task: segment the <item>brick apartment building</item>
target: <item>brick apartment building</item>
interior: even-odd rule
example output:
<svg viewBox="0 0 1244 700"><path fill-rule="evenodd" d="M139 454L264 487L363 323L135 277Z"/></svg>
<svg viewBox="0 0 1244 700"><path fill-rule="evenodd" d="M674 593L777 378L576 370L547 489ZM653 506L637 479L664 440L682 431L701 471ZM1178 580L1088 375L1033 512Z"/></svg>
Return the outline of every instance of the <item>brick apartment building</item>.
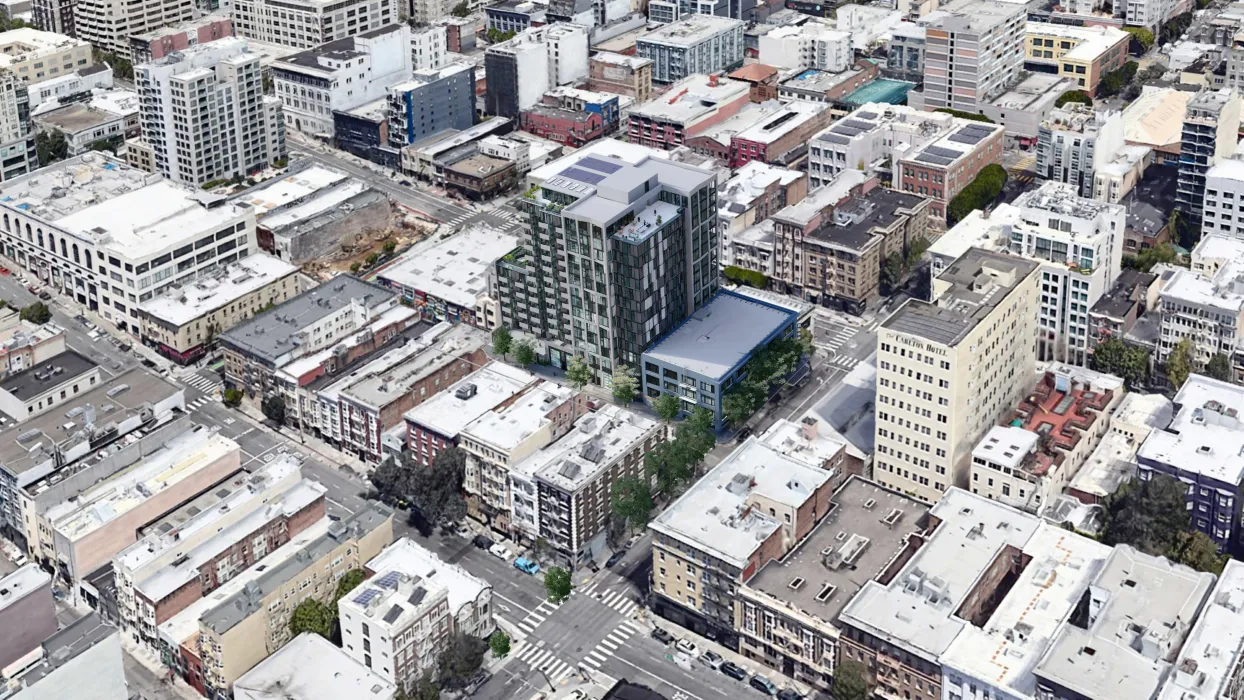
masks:
<svg viewBox="0 0 1244 700"><path fill-rule="evenodd" d="M731 168L737 168L753 160L789 167L801 161L806 157L808 144L812 136L829 125L832 115L828 105L796 100L785 105L774 114L739 132L731 138L729 163Z"/></svg>
<svg viewBox="0 0 1244 700"><path fill-rule="evenodd" d="M581 111L543 105L538 105L520 113L520 128L537 136L572 147L579 147L604 136L605 130L601 115L593 112Z"/></svg>
<svg viewBox="0 0 1244 700"><path fill-rule="evenodd" d="M715 76L693 75L673 85L661 96L632 108L629 119L629 142L654 148L672 149L682 145L689 139L732 117L749 102L749 84L740 81L720 80Z"/></svg>
<svg viewBox="0 0 1244 700"><path fill-rule="evenodd" d="M919 149L897 164L899 190L931 199L930 214L935 220L944 223L947 204L974 179L985 166L992 164L1001 164L1006 131L999 125L962 120L959 124L945 136Z"/></svg>

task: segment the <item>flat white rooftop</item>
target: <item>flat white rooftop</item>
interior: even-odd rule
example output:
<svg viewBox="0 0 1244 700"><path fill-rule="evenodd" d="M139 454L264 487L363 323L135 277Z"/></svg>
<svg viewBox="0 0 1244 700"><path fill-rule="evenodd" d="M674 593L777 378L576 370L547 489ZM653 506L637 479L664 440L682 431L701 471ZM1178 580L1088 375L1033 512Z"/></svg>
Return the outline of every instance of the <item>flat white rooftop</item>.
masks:
<svg viewBox="0 0 1244 700"><path fill-rule="evenodd" d="M814 119L830 107L826 104L802 100L793 100L785 105L773 115L768 117L736 134L735 138L752 142L769 144L785 136L795 129Z"/></svg>
<svg viewBox="0 0 1244 700"><path fill-rule="evenodd" d="M493 587L489 583L475 576L456 564L446 562L429 550L417 544L408 538L402 538L389 545L366 564L367 568L373 572L388 571L400 571L408 575L421 577L431 585L444 586L448 591L448 598L451 609L455 615L463 606L472 604Z"/></svg>
<svg viewBox="0 0 1244 700"><path fill-rule="evenodd" d="M974 210L930 245L928 251L934 258L949 261L956 260L972 248L982 248L992 250L1000 249L1000 237L1021 219L1021 209L1008 203L999 203L986 217L981 210Z"/></svg>
<svg viewBox="0 0 1244 700"><path fill-rule="evenodd" d="M143 461L82 495L76 502L63 504L48 511L47 517L53 528L72 542L80 539L140 505L150 498L189 477L229 454L240 449L238 444L210 430L201 428L189 431L170 441L162 450L146 457Z"/></svg>
<svg viewBox="0 0 1244 700"><path fill-rule="evenodd" d="M732 452L654 520L650 527L660 533L687 543L741 568L745 567L751 554L783 524L754 506L754 497L798 508L833 476L828 471L807 465L804 461L788 457L761 443L754 435Z"/></svg>
<svg viewBox="0 0 1244 700"><path fill-rule="evenodd" d="M460 431L505 453L512 450L548 422L547 413L571 398L575 393L572 389L544 379L516 401L503 409L491 409Z"/></svg>
<svg viewBox="0 0 1244 700"><path fill-rule="evenodd" d="M499 362L491 362L485 366L442 391L432 398L406 412L405 419L409 423L421 426L447 438L456 438L461 430L488 411L492 410L538 380L536 376L524 370Z"/></svg>
<svg viewBox="0 0 1244 700"><path fill-rule="evenodd" d="M1034 432L1013 426L993 426L985 435L972 451L972 457L985 459L996 464L1018 470L1028 455L1037 447L1039 436Z"/></svg>
<svg viewBox="0 0 1244 700"><path fill-rule="evenodd" d="M1073 48L1062 55L1063 59L1079 61L1092 61L1122 42L1126 43L1130 37L1128 33L1115 27L1107 26L1075 26L1071 25L1028 21L1027 26L1027 36L1049 36L1067 39L1077 42ZM1050 59L1056 64L1057 60Z"/></svg>
<svg viewBox="0 0 1244 700"><path fill-rule="evenodd" d="M1237 560L1230 560L1226 564L1212 593L1179 656L1175 671L1168 676L1158 695L1158 700L1215 700L1232 696L1239 692L1228 687L1237 680L1235 669L1241 661L1241 654L1244 649L1244 564Z"/></svg>
<svg viewBox="0 0 1244 700"><path fill-rule="evenodd" d="M968 623L954 614L980 577L1006 546L1022 550L1043 523L1037 518L997 502L958 488L950 488L930 512L942 522L888 586L871 580L848 604L841 615L843 621L934 663Z"/></svg>
<svg viewBox="0 0 1244 700"><path fill-rule="evenodd" d="M308 632L294 638L235 681L233 685L234 700L339 700L346 698L353 700L392 700L396 693L396 687L352 658L343 650L317 634Z"/></svg>
<svg viewBox="0 0 1244 700"><path fill-rule="evenodd" d="M590 156L614 158L631 165L637 165L647 158L652 157L668 159L670 152L612 139L600 139L590 143L568 155L564 156L532 170L529 174L527 180L529 184L539 184L558 175L585 158Z"/></svg>
<svg viewBox="0 0 1244 700"><path fill-rule="evenodd" d="M638 39L636 43L649 43L683 47L690 47L707 40L719 34L737 30L741 33L746 24L742 21L726 17L701 14L693 14L652 31Z"/></svg>
<svg viewBox="0 0 1244 700"><path fill-rule="evenodd" d="M1182 471L1199 474L1230 484L1239 484L1244 477L1244 426L1240 419L1244 406L1244 388L1197 374L1189 376L1173 401L1181 407L1167 430L1152 431L1138 450L1138 456L1171 466Z"/></svg>
<svg viewBox="0 0 1244 700"><path fill-rule="evenodd" d="M92 152L48 166L28 175L0 184L0 205L35 215L85 240L91 241L131 260L140 260L199 238L245 216L247 209L238 204L221 201L220 197L144 172L98 152Z"/></svg>
<svg viewBox="0 0 1244 700"><path fill-rule="evenodd" d="M50 595L51 576L36 564L30 563L16 570L4 577L0 578L0 611L40 588L47 587L49 597Z"/></svg>
<svg viewBox="0 0 1244 700"><path fill-rule="evenodd" d="M710 380L723 381L749 358L758 346L778 337L783 328L794 323L797 317L794 312L726 291L720 293L656 343L643 356L644 360L658 362L690 372Z"/></svg>
<svg viewBox="0 0 1244 700"><path fill-rule="evenodd" d="M152 317L178 327L216 311L272 283L297 272L299 267L263 253L256 253L181 287L173 289L140 305L141 311Z"/></svg>
<svg viewBox="0 0 1244 700"><path fill-rule="evenodd" d="M572 493L593 479L622 456L628 453L658 426L656 421L616 405L610 405L580 417L568 434L530 456L515 470L535 475L539 480L555 486L565 492Z"/></svg>
<svg viewBox="0 0 1244 700"><path fill-rule="evenodd" d="M236 197L236 201L245 202L253 208L256 216L265 228L275 230L334 208L352 197L361 193L367 189L367 185L343 172L320 165L315 165L279 179L265 186L242 193Z"/></svg>
<svg viewBox="0 0 1244 700"><path fill-rule="evenodd" d="M1035 696L1037 680L1032 671L1063 622L1079 602L1083 593L1102 568L1111 551L1106 545L1044 522L1022 549L1030 561L982 627L967 624L941 656L941 663L970 677L985 679L991 684L1004 689L1009 698L1031 698Z"/></svg>
<svg viewBox="0 0 1244 700"><path fill-rule="evenodd" d="M800 423L783 419L777 421L758 438L761 443L790 458L799 460L812 467L823 468L826 462L840 453L848 445L841 437L830 429L825 429L817 419L806 416Z"/></svg>
<svg viewBox="0 0 1244 700"><path fill-rule="evenodd" d="M726 78L718 79L715 85L710 84L708 76L697 73L675 83L661 96L632 107L631 114L655 120L681 123L685 125L691 125L716 114L720 106L745 98L750 90L750 84Z"/></svg>
<svg viewBox="0 0 1244 700"><path fill-rule="evenodd" d="M476 224L448 238L431 240L408 251L380 272L379 278L468 309L473 308L479 297L487 292L487 278L497 260L514 251L519 245L519 238L484 224Z"/></svg>

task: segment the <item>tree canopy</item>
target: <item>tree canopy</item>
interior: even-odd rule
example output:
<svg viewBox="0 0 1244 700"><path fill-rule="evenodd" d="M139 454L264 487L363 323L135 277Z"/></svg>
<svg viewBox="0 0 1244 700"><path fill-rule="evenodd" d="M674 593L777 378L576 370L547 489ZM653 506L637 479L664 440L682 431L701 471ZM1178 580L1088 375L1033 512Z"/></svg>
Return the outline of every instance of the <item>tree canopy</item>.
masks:
<svg viewBox="0 0 1244 700"><path fill-rule="evenodd" d="M1164 556L1174 562L1186 565L1201 571L1220 572L1226 559L1218 554L1216 545L1206 534L1191 529L1187 500L1187 487L1181 482L1164 474L1157 473L1147 480L1135 479L1122 485L1105 503L1106 522L1101 541L1110 546L1126 544L1153 556Z"/></svg>
<svg viewBox="0 0 1244 700"><path fill-rule="evenodd" d="M537 361L536 353L532 344L526 340L519 340L514 349L515 358L515 362L519 365L524 367L532 364Z"/></svg>
<svg viewBox="0 0 1244 700"><path fill-rule="evenodd" d="M782 381L798 368L801 359L807 350L801 339L791 337L777 339L753 353L746 366L747 376L728 390L722 400L722 414L727 423L734 427L739 427L749 419L767 400L774 385Z"/></svg>
<svg viewBox="0 0 1244 700"><path fill-rule="evenodd" d="M439 679L441 688L451 690L464 687L481 666L486 652L489 648L488 642L467 635L460 632L450 634L437 662Z"/></svg>
<svg viewBox="0 0 1244 700"><path fill-rule="evenodd" d="M41 325L48 322L52 319L52 313L45 303L37 301L22 308L19 315L21 320L30 322L37 325Z"/></svg>
<svg viewBox="0 0 1244 700"><path fill-rule="evenodd" d="M1091 365L1094 370L1115 375L1125 380L1129 386L1136 386L1146 382L1149 372L1149 353L1143 348L1130 345L1117 338L1109 338L1098 343L1093 350Z"/></svg>
<svg viewBox="0 0 1244 700"><path fill-rule="evenodd" d="M688 419L677 425L673 439L659 443L645 455L645 467L648 477L654 480L658 491L669 496L678 492L691 481L700 463L716 443L713 414L702 408L696 408Z"/></svg>
<svg viewBox="0 0 1244 700"><path fill-rule="evenodd" d="M275 393L269 393L263 397L261 404L261 410L264 416L275 423L279 426L284 425L286 420L286 403L283 395Z"/></svg>
<svg viewBox="0 0 1244 700"><path fill-rule="evenodd" d="M503 326L500 326L492 332L491 339L493 352L506 358L513 348L514 343L510 330Z"/></svg>
<svg viewBox="0 0 1244 700"><path fill-rule="evenodd" d="M1093 102L1091 97L1082 91L1078 90L1068 90L1058 97L1055 103L1055 107L1061 107L1068 103L1076 103L1088 105L1092 106Z"/></svg>
<svg viewBox="0 0 1244 700"><path fill-rule="evenodd" d="M616 363L612 376L611 391L614 399L618 404L624 406L634 401L639 392L639 382L633 369L626 364Z"/></svg>
<svg viewBox="0 0 1244 700"><path fill-rule="evenodd" d="M1145 52L1154 45L1156 39L1153 32L1143 27L1135 26L1126 26L1122 29L1131 34L1133 39L1141 46Z"/></svg>
<svg viewBox="0 0 1244 700"><path fill-rule="evenodd" d="M451 10L451 14L455 17L464 18L470 15L470 9L466 0L459 3Z"/></svg>
<svg viewBox="0 0 1244 700"><path fill-rule="evenodd" d="M574 390L580 390L592 381L592 370L581 356L576 355L569 360L566 372L567 381Z"/></svg>
<svg viewBox="0 0 1244 700"><path fill-rule="evenodd" d="M856 661L844 660L837 668L834 674L832 690L829 696L834 700L866 700L870 695L868 684L868 671L864 665Z"/></svg>
<svg viewBox="0 0 1244 700"><path fill-rule="evenodd" d="M982 114L947 108L939 108L934 111L950 114L958 118L987 123L994 123L992 119Z"/></svg>
<svg viewBox="0 0 1244 700"><path fill-rule="evenodd" d="M663 393L653 401L653 407L658 416L666 423L674 421L677 417L681 410L681 403L679 398L671 394Z"/></svg>
<svg viewBox="0 0 1244 700"><path fill-rule="evenodd" d="M314 598L309 598L298 604L293 611L290 618L289 625L291 636L295 637L305 632L313 632L332 642L333 636L334 616L332 610L322 602Z"/></svg>
<svg viewBox="0 0 1244 700"><path fill-rule="evenodd" d="M648 523L655 508L650 480L633 476L624 476L615 480L611 488L611 508L613 516L626 522L628 528L632 531L642 528Z"/></svg>
<svg viewBox="0 0 1244 700"><path fill-rule="evenodd" d="M1233 373L1231 361L1229 357L1220 353L1212 357L1206 365L1205 370L1205 375L1218 380L1226 382L1233 382Z"/></svg>
<svg viewBox="0 0 1244 700"><path fill-rule="evenodd" d="M768 283L768 277L761 272L736 266L725 266L722 271L723 276L729 281L761 289L767 288Z"/></svg>
<svg viewBox="0 0 1244 700"><path fill-rule="evenodd" d="M948 226L953 226L973 211L985 209L993 204L1005 186L1008 179L1008 172L1000 165L994 163L983 167L974 180L970 183L953 198L947 208L946 213Z"/></svg>
<svg viewBox="0 0 1244 700"><path fill-rule="evenodd" d="M489 646L495 658L503 658L510 652L511 646L511 640L508 634L497 628L489 638Z"/></svg>
<svg viewBox="0 0 1244 700"><path fill-rule="evenodd" d="M1142 250L1135 255L1124 256L1122 262L1124 267L1139 270L1143 272L1149 272L1154 265L1160 263L1176 263L1178 256L1176 249L1170 243L1161 243L1153 247Z"/></svg>
<svg viewBox="0 0 1244 700"><path fill-rule="evenodd" d="M1192 342L1189 338L1182 338L1167 358L1166 367L1167 379L1176 391L1182 386L1194 367L1194 348Z"/></svg>
<svg viewBox="0 0 1244 700"><path fill-rule="evenodd" d="M560 603L569 598L573 589L573 583L571 573L565 568L558 566L553 566L546 571L544 580L548 601L555 605Z"/></svg>
<svg viewBox="0 0 1244 700"><path fill-rule="evenodd" d="M420 468L412 464L409 469L412 473L409 481L410 489L407 493L413 506L417 508L429 526L438 526L445 528L460 522L466 516L466 508L462 493L467 455L465 451L457 447L449 447L438 452L429 468Z"/></svg>

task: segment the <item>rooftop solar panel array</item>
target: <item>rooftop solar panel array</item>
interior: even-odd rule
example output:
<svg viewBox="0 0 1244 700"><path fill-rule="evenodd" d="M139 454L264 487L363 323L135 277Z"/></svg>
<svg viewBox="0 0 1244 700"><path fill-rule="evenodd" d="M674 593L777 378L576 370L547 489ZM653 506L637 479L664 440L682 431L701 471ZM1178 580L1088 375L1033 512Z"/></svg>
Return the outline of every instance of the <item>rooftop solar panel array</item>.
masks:
<svg viewBox="0 0 1244 700"><path fill-rule="evenodd" d="M954 159L934 155L927 153L923 153L916 156L915 160L936 165L943 166L951 164Z"/></svg>
<svg viewBox="0 0 1244 700"><path fill-rule="evenodd" d="M844 136L832 133L829 133L822 136L819 140L825 141L836 144L848 144L850 140L844 137Z"/></svg>
<svg viewBox="0 0 1244 700"><path fill-rule="evenodd" d="M611 174L620 170L622 166L617 164L601 160L592 156L588 156L580 160L576 165L582 167L589 168L596 171Z"/></svg>
<svg viewBox="0 0 1244 700"><path fill-rule="evenodd" d="M374 588L369 586L364 591L354 598L354 603L365 607L371 600L377 596L379 592Z"/></svg>
<svg viewBox="0 0 1244 700"><path fill-rule="evenodd" d="M570 167L560 173L562 175L582 182L586 182L595 185L600 183L605 177L603 174L587 170L583 170L576 167Z"/></svg>
<svg viewBox="0 0 1244 700"><path fill-rule="evenodd" d="M954 159L959 157L964 154L957 150L945 148L937 146L933 146L926 149L925 153L940 157Z"/></svg>
<svg viewBox="0 0 1244 700"><path fill-rule="evenodd" d="M861 112L857 113L857 116L862 119L866 119L873 120L879 116L877 114L870 111L867 112Z"/></svg>
<svg viewBox="0 0 1244 700"><path fill-rule="evenodd" d="M385 623L391 624L397 620L402 614L402 608L397 605L393 605L386 613L383 618Z"/></svg>
<svg viewBox="0 0 1244 700"><path fill-rule="evenodd" d="M842 125L861 130L867 130L873 128L874 124L856 119L850 119L842 122Z"/></svg>
<svg viewBox="0 0 1244 700"><path fill-rule="evenodd" d="M392 589L396 589L399 580L401 575L400 572L392 571L386 573L376 581L376 585L385 588Z"/></svg>

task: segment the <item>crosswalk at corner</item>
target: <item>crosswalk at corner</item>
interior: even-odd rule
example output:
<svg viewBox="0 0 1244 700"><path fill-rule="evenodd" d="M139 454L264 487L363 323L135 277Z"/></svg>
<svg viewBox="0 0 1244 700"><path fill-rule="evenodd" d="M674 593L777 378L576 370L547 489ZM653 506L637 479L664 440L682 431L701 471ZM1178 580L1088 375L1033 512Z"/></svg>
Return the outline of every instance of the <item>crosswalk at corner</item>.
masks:
<svg viewBox="0 0 1244 700"><path fill-rule="evenodd" d="M630 617L639 606L624 593L617 591L599 590L599 582L594 582L578 592L582 595L588 596L609 607L625 617Z"/></svg>
<svg viewBox="0 0 1244 700"><path fill-rule="evenodd" d="M524 663L532 669L542 672L554 683L578 671L575 666L557 657L556 653L542 647L540 643L530 643L523 641L516 644L511 653L515 659Z"/></svg>
<svg viewBox="0 0 1244 700"><path fill-rule="evenodd" d="M211 394L224 385L220 380L211 378L197 373L180 378L181 383L196 389L205 394Z"/></svg>
<svg viewBox="0 0 1244 700"><path fill-rule="evenodd" d="M518 623L518 628L529 634L554 612L562 604L554 604L546 600L540 603L535 610L528 614L527 617Z"/></svg>
<svg viewBox="0 0 1244 700"><path fill-rule="evenodd" d="M579 665L590 673L596 673L608 659L608 657L614 656L618 648L624 644L634 634L642 631L642 627L637 623L627 620L623 620L587 655Z"/></svg>

